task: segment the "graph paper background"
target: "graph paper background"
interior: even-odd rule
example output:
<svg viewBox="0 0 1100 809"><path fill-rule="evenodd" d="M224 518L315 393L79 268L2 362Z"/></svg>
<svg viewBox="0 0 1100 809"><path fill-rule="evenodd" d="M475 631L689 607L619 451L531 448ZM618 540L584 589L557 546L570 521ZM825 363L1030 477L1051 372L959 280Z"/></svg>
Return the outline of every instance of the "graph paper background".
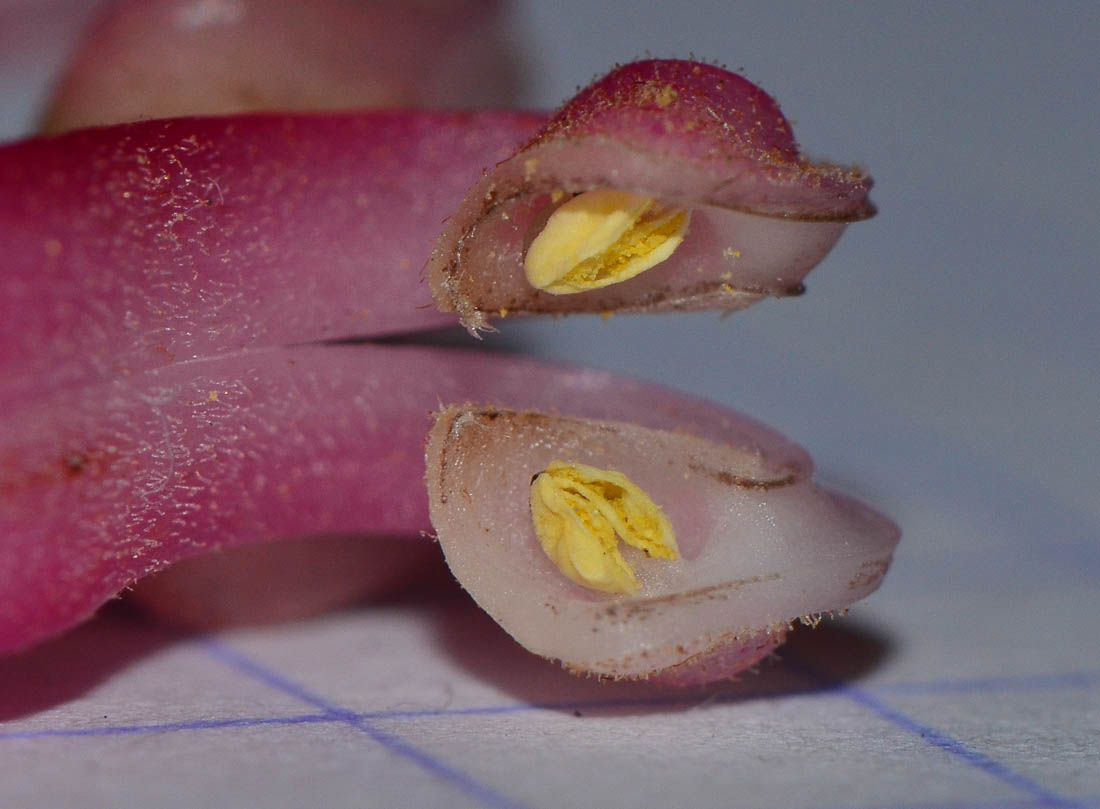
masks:
<svg viewBox="0 0 1100 809"><path fill-rule="evenodd" d="M810 448L823 481L871 502L900 521L905 535L885 587L844 620L798 632L779 658L739 683L689 693L579 680L525 653L442 578L393 602L272 629L183 637L117 610L24 656L0 661L0 807L805 807L1100 807L1100 363L1097 100L1100 15L1094 4L680 3L655 8L573 2L517 5L517 48L529 65L529 104L550 107L610 64L643 55L701 55L741 68L779 98L810 153L863 161L877 178L878 219L852 228L799 300L768 303L723 322L711 316L516 323L496 346L597 365L673 384L758 415ZM83 14L81 2L0 0L9 23L0 34L0 135L26 132L33 108Z"/></svg>

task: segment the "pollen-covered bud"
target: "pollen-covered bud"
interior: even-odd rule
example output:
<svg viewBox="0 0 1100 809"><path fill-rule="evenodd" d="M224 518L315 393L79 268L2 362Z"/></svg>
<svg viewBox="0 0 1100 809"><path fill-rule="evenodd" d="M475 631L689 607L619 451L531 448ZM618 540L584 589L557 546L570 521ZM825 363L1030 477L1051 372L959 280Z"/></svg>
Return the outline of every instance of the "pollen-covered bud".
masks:
<svg viewBox="0 0 1100 809"><path fill-rule="evenodd" d="M628 280L668 259L682 242L688 230L690 212L684 209L666 207L650 197L612 189L598 189L573 197L554 210L541 231L528 248L525 259L525 275L533 287L556 295L576 293L608 286Z"/></svg>
<svg viewBox="0 0 1100 809"><path fill-rule="evenodd" d="M737 311L765 298L800 295L806 274L823 259L849 223L872 216L871 179L857 167L812 162L800 152L789 123L772 97L742 77L716 66L681 60L647 60L619 67L576 95L512 155L484 173L446 224L426 268L435 304L443 311L454 311L470 332L489 328L489 319L505 309L509 315L712 310Z"/></svg>
<svg viewBox="0 0 1100 809"><path fill-rule="evenodd" d="M674 530L660 508L649 495L620 472L579 464L554 461L532 481L530 500L535 533L544 551L564 575L583 586L611 593L634 594L641 588L631 566L624 558L618 547L619 540L642 551L646 557L671 560L680 558Z"/></svg>

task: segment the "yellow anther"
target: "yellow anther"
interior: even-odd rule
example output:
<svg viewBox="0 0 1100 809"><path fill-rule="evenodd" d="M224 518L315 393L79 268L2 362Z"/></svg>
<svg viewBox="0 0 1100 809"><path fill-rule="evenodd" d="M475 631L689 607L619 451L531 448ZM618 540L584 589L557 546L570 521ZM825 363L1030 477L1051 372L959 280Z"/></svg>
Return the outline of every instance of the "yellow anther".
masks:
<svg viewBox="0 0 1100 809"><path fill-rule="evenodd" d="M641 489L620 472L578 464L554 461L532 481L530 500L534 528L543 550L565 576L586 587L613 593L631 594L640 590L640 584L618 548L619 539L651 557L668 560L679 559L679 553L673 528L659 506Z"/></svg>
<svg viewBox="0 0 1100 809"><path fill-rule="evenodd" d="M525 273L532 286L553 294L572 294L598 288L628 280L668 259L682 242L689 226L690 212L685 209L669 208L648 197L611 189L599 189L573 197L555 210L528 249L525 261Z"/></svg>

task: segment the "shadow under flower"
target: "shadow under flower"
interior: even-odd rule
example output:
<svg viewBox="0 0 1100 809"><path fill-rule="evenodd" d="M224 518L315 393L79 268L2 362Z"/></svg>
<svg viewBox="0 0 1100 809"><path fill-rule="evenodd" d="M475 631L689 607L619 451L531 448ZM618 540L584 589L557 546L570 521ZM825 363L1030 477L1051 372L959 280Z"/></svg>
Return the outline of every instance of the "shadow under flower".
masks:
<svg viewBox="0 0 1100 809"><path fill-rule="evenodd" d="M443 595L433 613L440 649L471 676L489 682L515 698L532 705L579 715L636 715L693 709L712 702L724 703L777 698L834 689L871 672L895 652L894 644L884 631L859 622L824 622L815 629L798 625L775 655L737 678L701 686L681 687L642 681L610 681L575 675L555 663L525 650L470 599L457 592Z"/></svg>
<svg viewBox="0 0 1100 809"><path fill-rule="evenodd" d="M0 722L22 718L79 698L103 682L145 658L179 641L182 637L177 631L145 621L117 601L103 607L95 618L65 634L18 654L0 659Z"/></svg>

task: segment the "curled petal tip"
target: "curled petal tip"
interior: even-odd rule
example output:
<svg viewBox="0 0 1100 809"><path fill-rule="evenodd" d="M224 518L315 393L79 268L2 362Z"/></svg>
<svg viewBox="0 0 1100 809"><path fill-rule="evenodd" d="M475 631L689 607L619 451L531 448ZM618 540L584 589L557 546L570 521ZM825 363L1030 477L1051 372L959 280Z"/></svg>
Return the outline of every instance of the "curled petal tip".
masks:
<svg viewBox="0 0 1100 809"><path fill-rule="evenodd" d="M789 125L772 98L742 77L710 65L674 60L651 60L622 66L573 97L523 148L483 177L448 224L427 265L434 298L440 309L457 312L469 329L485 328L489 317L502 310L511 313L741 309L765 297L791 294L810 270L824 258L849 222L871 216L870 178L858 169L809 162L799 151Z"/></svg>
<svg viewBox="0 0 1100 809"><path fill-rule="evenodd" d="M709 64L683 60L653 60L637 61L620 67L590 85L562 107L545 129L546 134L564 135L603 131L618 126L627 136L642 137L648 134L661 139L671 133L686 136L682 145L701 153L709 149L728 154L739 152L757 159L778 162L798 162L800 155L790 125L771 96L742 76Z"/></svg>
<svg viewBox="0 0 1100 809"><path fill-rule="evenodd" d="M766 215L800 219L850 221L867 218L875 212L867 196L873 180L860 167L811 162L800 151L791 126L772 97L745 77L716 66L692 61L655 59L626 64L588 86L556 114L543 131L543 137L566 137L599 134L617 136L675 158L718 161L757 173L762 184L737 188L742 179L732 175L713 195L715 203Z"/></svg>
<svg viewBox="0 0 1100 809"><path fill-rule="evenodd" d="M888 519L859 504L813 485L806 472L743 444L731 433L727 442L619 422L581 419L468 405L450 407L439 413L426 450L430 516L452 571L479 604L528 650L561 661L569 670L617 679L656 679L681 685L721 680L755 664L782 642L788 624L800 616L842 609L878 588L900 534ZM532 475L561 466L562 458L588 482L596 476L604 483L596 495L565 482L553 521L529 505ZM675 531L674 553L654 553L627 535L657 525L656 515L631 505L631 488L644 492ZM626 566L631 587L604 587L603 569ZM613 510L634 520L633 527L618 525ZM625 541L617 547L611 529Z"/></svg>

